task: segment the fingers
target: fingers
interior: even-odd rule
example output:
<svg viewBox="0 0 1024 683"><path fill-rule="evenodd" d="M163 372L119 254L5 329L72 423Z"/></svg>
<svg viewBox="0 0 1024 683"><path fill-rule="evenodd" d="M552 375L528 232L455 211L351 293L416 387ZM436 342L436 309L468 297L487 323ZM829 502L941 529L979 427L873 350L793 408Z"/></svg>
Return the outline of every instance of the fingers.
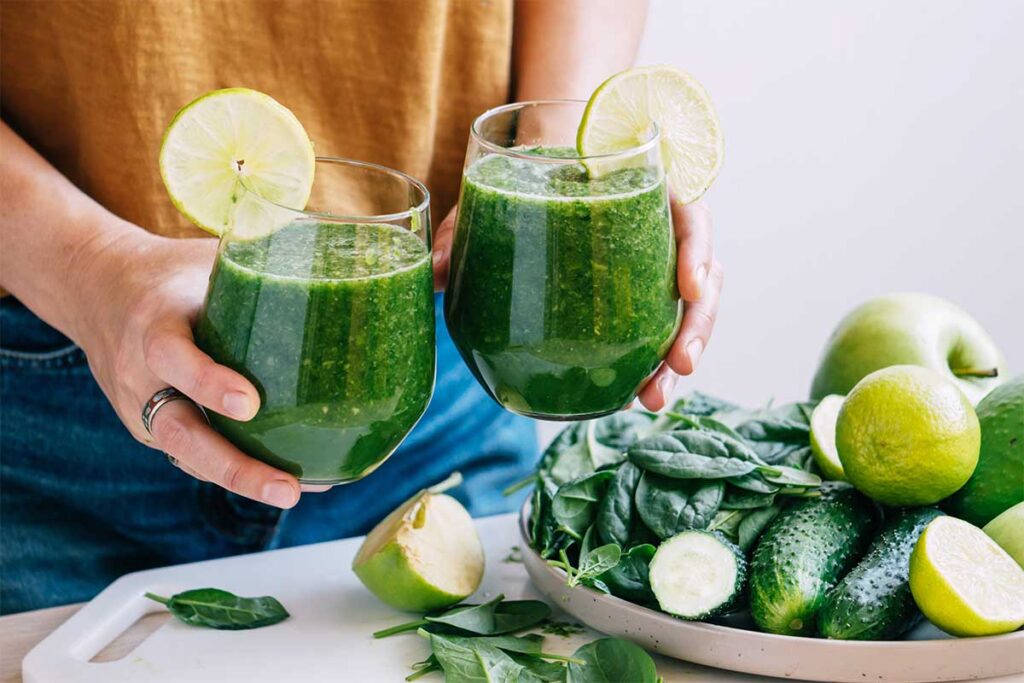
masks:
<svg viewBox="0 0 1024 683"><path fill-rule="evenodd" d="M453 207L442 221L436 230L433 237L433 270L435 291L443 291L447 285L449 273L450 254L457 213L457 207Z"/></svg>
<svg viewBox="0 0 1024 683"><path fill-rule="evenodd" d="M678 244L678 287L684 301L696 301L702 298L713 259L713 243L711 215L706 205L701 202L685 205L677 201L671 201L672 216Z"/></svg>
<svg viewBox="0 0 1024 683"><path fill-rule="evenodd" d="M154 327L146 334L143 341L145 359L151 372L169 385L177 388L202 406L236 420L249 420L255 415L259 407L259 395L251 383L239 373L216 363L196 346L187 324Z"/></svg>
<svg viewBox="0 0 1024 683"><path fill-rule="evenodd" d="M178 461L180 467L187 472L248 498L281 508L292 508L298 500L300 493L298 481L290 475L245 455L209 427L197 408L186 401L178 400L164 405L154 417L152 431L157 446Z"/></svg>
<svg viewBox="0 0 1024 683"><path fill-rule="evenodd" d="M678 378L675 372L666 364L662 364L651 379L644 385L638 393L638 397L641 402L648 410L657 411L664 407L670 397Z"/></svg>
<svg viewBox="0 0 1024 683"><path fill-rule="evenodd" d="M667 364L680 375L688 375L694 372L711 335L717 317L720 295L723 284L723 271L720 263L716 260L712 260L703 293L700 299L686 304L680 330L667 356Z"/></svg>

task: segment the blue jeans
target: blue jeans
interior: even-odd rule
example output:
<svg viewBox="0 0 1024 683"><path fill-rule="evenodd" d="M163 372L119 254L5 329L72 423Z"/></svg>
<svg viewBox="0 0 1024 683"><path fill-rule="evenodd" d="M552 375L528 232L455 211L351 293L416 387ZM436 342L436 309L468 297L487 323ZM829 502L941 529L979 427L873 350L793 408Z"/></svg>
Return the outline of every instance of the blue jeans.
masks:
<svg viewBox="0 0 1024 683"><path fill-rule="evenodd" d="M503 498L501 489L528 474L538 453L532 422L505 412L485 395L461 360L447 332L437 298L438 373L435 394L423 418L392 458L366 479L319 494L306 494L294 509L283 511L240 497L208 483L199 482L171 466L163 455L136 442L122 425L89 372L84 352L9 296L0 301L0 609L2 614L89 599L124 572L365 534L378 521L417 490L460 470L466 482L452 492L476 516L512 510L522 497Z"/></svg>

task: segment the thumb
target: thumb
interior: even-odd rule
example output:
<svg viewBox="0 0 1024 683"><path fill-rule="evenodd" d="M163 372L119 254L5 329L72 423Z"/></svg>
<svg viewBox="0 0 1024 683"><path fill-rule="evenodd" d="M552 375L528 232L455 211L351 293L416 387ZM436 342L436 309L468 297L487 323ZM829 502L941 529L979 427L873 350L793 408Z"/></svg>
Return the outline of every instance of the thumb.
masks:
<svg viewBox="0 0 1024 683"><path fill-rule="evenodd" d="M444 291L448 280L451 245L457 213L457 206L452 208L436 229L433 238L433 270L435 291Z"/></svg>

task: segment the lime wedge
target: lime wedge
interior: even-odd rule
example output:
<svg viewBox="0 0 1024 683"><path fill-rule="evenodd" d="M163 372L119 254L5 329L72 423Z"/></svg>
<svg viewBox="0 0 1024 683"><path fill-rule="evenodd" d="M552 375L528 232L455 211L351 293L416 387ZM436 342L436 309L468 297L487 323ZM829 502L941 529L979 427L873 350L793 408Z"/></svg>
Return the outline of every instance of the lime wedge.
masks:
<svg viewBox="0 0 1024 683"><path fill-rule="evenodd" d="M649 138L652 123L656 123L661 131L661 151L669 185L677 200L687 203L695 201L708 189L719 172L724 157L724 141L722 131L711 100L703 86L689 74L670 66L652 66L630 69L609 78L591 95L577 134L577 151L583 156L609 154L638 146ZM586 164L592 172L605 173L612 169L606 162L595 160Z"/></svg>
<svg viewBox="0 0 1024 683"><path fill-rule="evenodd" d="M917 605L930 621L948 633L959 636L983 636L1012 632L1024 624L1024 570L995 542L980 529L964 521L944 515L932 521L919 538L911 555L909 580L912 593Z"/></svg>
<svg viewBox="0 0 1024 683"><path fill-rule="evenodd" d="M839 457L836 442L836 425L839 412L844 400L842 395L829 395L822 399L812 412L810 423L810 442L814 460L826 479L844 481L846 477Z"/></svg>
<svg viewBox="0 0 1024 683"><path fill-rule="evenodd" d="M243 185L271 202L301 210L309 199L314 176L315 156L309 137L293 113L266 94L246 88L232 88L210 92L189 103L176 114L165 132L159 156L160 172L171 199L177 209L199 227L215 235L221 235L228 227L234 205L238 202Z"/></svg>

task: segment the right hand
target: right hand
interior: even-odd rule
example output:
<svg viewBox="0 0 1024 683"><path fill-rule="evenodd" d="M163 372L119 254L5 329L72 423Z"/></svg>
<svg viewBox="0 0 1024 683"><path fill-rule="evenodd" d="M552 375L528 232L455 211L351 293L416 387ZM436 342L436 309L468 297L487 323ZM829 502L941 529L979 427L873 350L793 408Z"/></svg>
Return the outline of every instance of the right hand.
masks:
<svg viewBox="0 0 1024 683"><path fill-rule="evenodd" d="M187 401L179 400L164 404L153 419L151 437L142 425L141 412L151 395L171 385L205 408L235 419L250 420L257 412L260 401L256 388L242 375L213 361L195 345L191 329L201 308L217 245L214 239L170 239L154 236L136 229L115 231L118 237L82 247L73 262L72 297L76 297L72 335L87 354L91 371L122 422L138 441L172 456L183 471L243 496L282 508L293 507L301 494L297 478L246 455L210 427L198 409Z"/></svg>

